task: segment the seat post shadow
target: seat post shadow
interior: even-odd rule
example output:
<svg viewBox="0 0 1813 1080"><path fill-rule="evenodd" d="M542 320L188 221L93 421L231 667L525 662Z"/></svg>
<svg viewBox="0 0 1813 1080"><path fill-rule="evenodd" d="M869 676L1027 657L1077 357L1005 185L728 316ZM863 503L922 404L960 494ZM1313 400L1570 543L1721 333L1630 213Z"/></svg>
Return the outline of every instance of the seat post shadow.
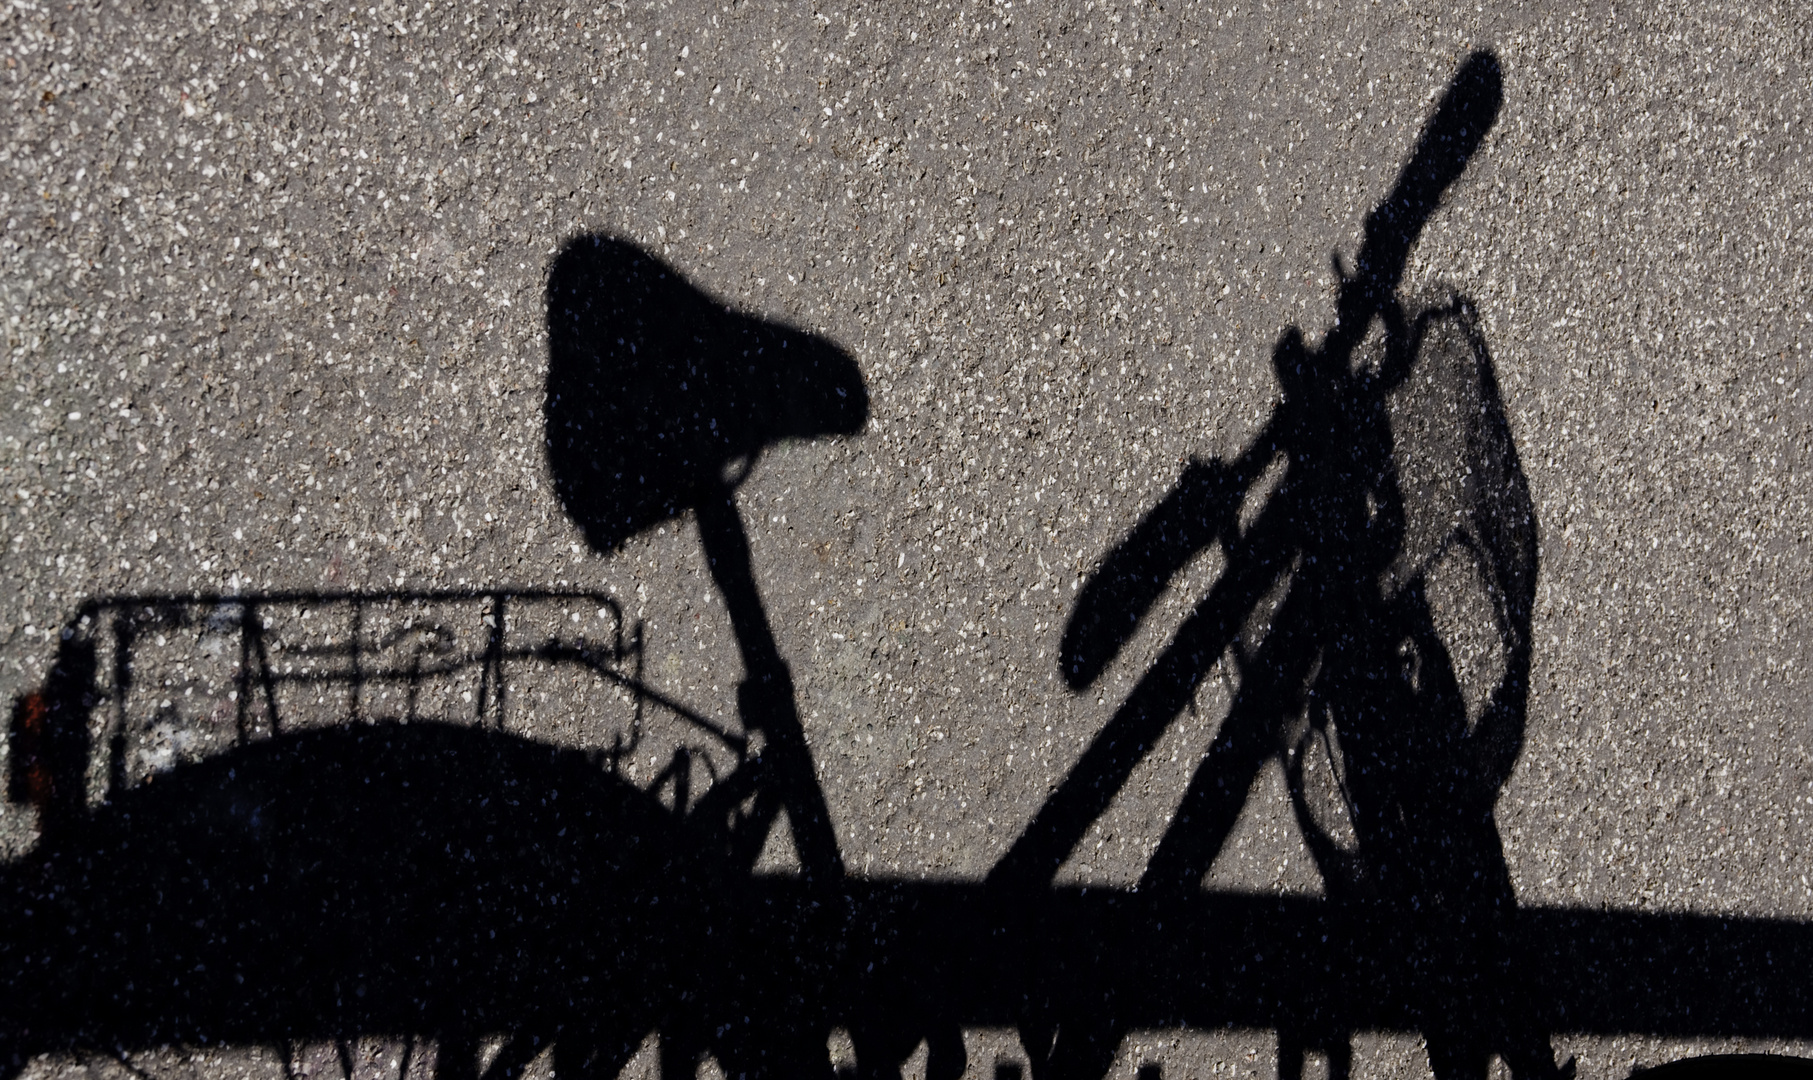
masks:
<svg viewBox="0 0 1813 1080"><path fill-rule="evenodd" d="M821 336L737 311L688 283L676 269L634 244L610 236L584 235L568 242L554 261L547 289L549 364L544 402L548 461L560 503L597 553L613 553L634 535L691 512L715 583L723 598L745 670L736 698L744 731L760 735L763 744L747 785L718 784L689 817L734 874L752 870L776 816L784 811L808 889L835 891L845 870L798 714L794 684L761 598L736 493L766 449L784 440L855 435L868 419L868 396L859 368L848 354ZM829 1076L823 1041L829 1020L795 1015L770 1018L761 1046L747 1050L772 1069ZM737 1007L771 1007L813 995L779 992ZM696 1053L677 1046L664 1049L664 1060Z"/></svg>

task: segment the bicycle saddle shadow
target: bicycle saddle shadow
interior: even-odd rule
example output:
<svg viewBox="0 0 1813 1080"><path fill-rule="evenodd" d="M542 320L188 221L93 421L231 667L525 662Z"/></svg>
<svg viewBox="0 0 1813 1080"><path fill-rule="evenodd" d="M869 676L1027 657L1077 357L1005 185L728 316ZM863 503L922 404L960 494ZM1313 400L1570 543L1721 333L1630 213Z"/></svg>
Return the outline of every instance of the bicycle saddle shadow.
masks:
<svg viewBox="0 0 1813 1080"><path fill-rule="evenodd" d="M697 506L700 500L740 481L758 453L778 441L857 433L868 418L868 396L859 370L850 355L820 336L740 312L690 285L674 267L630 242L603 235L583 235L568 242L554 262L546 291L549 363L544 404L548 458L558 498L594 550L611 551L631 536Z"/></svg>

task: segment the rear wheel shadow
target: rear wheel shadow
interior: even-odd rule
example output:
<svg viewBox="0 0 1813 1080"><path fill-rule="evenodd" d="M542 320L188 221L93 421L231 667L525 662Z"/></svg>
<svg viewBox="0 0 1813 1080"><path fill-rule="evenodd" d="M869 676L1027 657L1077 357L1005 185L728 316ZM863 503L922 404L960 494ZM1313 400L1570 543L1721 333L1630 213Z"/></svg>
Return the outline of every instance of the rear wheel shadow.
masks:
<svg viewBox="0 0 1813 1080"><path fill-rule="evenodd" d="M514 1033L483 1075L513 1077L558 1034L573 1042L568 1063L608 1064L650 1028L710 1000L717 954L706 939L722 916L717 871L658 800L602 770L594 755L473 728L424 723L364 725L288 734L164 774L61 830L5 874L0 950L12 1068L36 1053L93 1046L317 1040L371 1032L439 1033L438 1074L452 1078L475 1072L477 1040L495 1030Z"/></svg>

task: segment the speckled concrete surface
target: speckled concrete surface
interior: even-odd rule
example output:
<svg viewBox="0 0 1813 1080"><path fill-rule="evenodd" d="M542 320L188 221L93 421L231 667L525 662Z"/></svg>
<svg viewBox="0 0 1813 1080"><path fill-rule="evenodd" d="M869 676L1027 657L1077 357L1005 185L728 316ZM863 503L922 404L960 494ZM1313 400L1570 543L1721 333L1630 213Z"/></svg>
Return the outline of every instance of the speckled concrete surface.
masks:
<svg viewBox="0 0 1813 1080"><path fill-rule="evenodd" d="M8 402L0 408L0 691L19 693L46 669L55 630L83 598L103 593L536 586L600 589L644 622L651 679L708 716L731 713L739 663L690 525L673 523L607 557L588 550L551 493L541 427L546 267L561 241L592 230L638 242L738 309L820 332L857 359L873 403L860 436L786 446L763 458L741 492L769 614L778 629L845 858L856 873L980 878L1197 601L1218 568L1206 557L1180 576L1126 652L1088 693L1069 692L1053 657L1079 581L1176 480L1189 455L1237 454L1274 403L1269 350L1289 325L1319 339L1333 316L1332 254L1347 259L1460 57L1490 47L1504 66L1500 121L1413 253L1407 285L1458 289L1477 305L1541 527L1529 736L1498 816L1522 902L1813 919L1813 745L1808 734L1813 435L1807 352L1813 288L1808 9L1788 3L1524 5L895 4L141 5L12 1L0 15L4 56L0 271ZM1214 680L1063 873L1066 881L1122 885L1135 878L1217 716ZM1317 892L1278 778L1264 781L1210 881L1229 888ZM1673 1042L1583 1040L1580 1075L1607 1078L1681 1050ZM1380 1076L1426 1068L1419 1055L1375 1055Z"/></svg>

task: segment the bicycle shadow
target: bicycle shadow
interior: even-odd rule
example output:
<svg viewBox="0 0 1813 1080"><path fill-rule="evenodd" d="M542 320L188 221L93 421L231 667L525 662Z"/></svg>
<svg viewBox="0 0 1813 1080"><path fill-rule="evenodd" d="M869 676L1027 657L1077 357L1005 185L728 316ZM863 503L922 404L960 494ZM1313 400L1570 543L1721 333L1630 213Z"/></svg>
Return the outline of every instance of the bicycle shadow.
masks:
<svg viewBox="0 0 1813 1080"><path fill-rule="evenodd" d="M557 497L597 552L690 513L724 598L745 669L738 700L737 767L697 794L674 772L671 805L617 775L598 753L413 715L318 729L279 729L279 693L241 674L241 724L269 734L90 802L93 690L103 673L87 621L72 620L45 688L14 711L13 790L47 815L39 849L0 872L0 1072L45 1051L336 1039L366 1033L433 1035L436 1080L514 1080L546 1049L558 1077L616 1076L654 1030L663 1077L697 1076L708 1053L728 1077L831 1076L826 1035L848 1029L858 1076L893 1079L923 1040L927 1080L952 1080L969 1068L959 1026L1016 1027L1036 1079L1105 1076L1125 1033L1139 1027L1275 1028L1286 1080L1315 1048L1342 1077L1355 1030L1421 1030L1440 1077L1480 1077L1495 1053L1521 1078L1558 1073L1547 1039L1554 1029L1813 1035L1805 994L1771 974L1813 963L1813 936L1800 924L1517 907L1492 814L1524 737L1538 526L1482 333L1462 298L1406 303L1397 292L1409 249L1497 115L1498 67L1482 53L1462 67L1390 195L1372 215L1334 327L1318 346L1289 330L1272 356L1285 401L1240 458L1197 463L1108 557L1079 598L1062 642L1063 674L1077 688L1101 677L1181 564L1215 543L1228 569L985 883L862 879L846 874L753 567L735 493L766 448L783 439L855 434L867 419L868 395L852 358L823 338L726 308L650 253L610 236L575 237L556 256L548 286L547 454ZM1238 669L1241 689L1137 891L1056 887L1057 869L1217 661ZM1294 811L1328 885L1329 902L1210 893L1200 887L1262 764L1285 761ZM249 598L187 598L241 629L240 666L268 666ZM749 872L783 811L802 864L797 878ZM505 619L494 603L488 642L472 654L502 701ZM361 685L389 677L354 648L330 676ZM1608 995L1611 972L1647 993ZM267 701L262 719L245 714L252 689Z"/></svg>

